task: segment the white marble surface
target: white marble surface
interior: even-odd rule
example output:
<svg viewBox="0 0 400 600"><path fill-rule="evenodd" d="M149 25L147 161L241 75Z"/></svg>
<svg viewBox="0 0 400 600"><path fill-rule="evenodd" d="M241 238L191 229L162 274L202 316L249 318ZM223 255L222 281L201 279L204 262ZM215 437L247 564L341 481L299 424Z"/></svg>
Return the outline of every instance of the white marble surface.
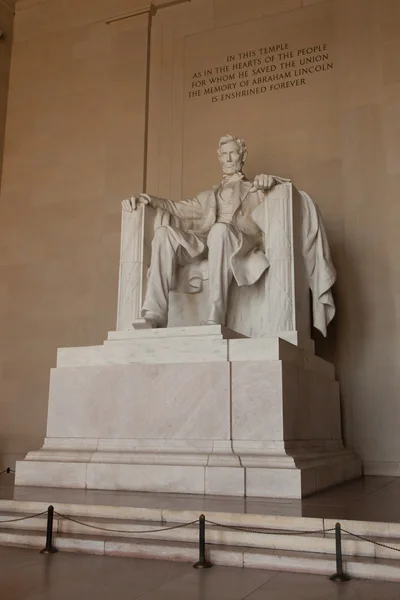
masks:
<svg viewBox="0 0 400 600"><path fill-rule="evenodd" d="M57 542L57 547L60 551L73 552L86 553L96 555L105 555L105 542L101 540L95 539L91 539L86 536L77 539L72 537L65 538L58 535Z"/></svg>
<svg viewBox="0 0 400 600"><path fill-rule="evenodd" d="M258 339L231 340L229 344L229 360L232 362L243 361L247 362L252 361L267 361L286 360L291 362L298 361L300 356L302 356L302 351L296 346L277 337L266 337Z"/></svg>
<svg viewBox="0 0 400 600"><path fill-rule="evenodd" d="M84 487L103 489L120 489L296 498L360 474L359 462L354 455L343 450L340 437L340 407L337 384L317 363L306 364L303 351L280 340L266 340L273 351L285 355L288 360L278 360L167 364L142 364L54 369L52 373L47 438L42 450L31 453L17 468L17 484L27 484ZM221 343L244 344L266 342L262 340L213 340Z"/></svg>
<svg viewBox="0 0 400 600"><path fill-rule="evenodd" d="M234 441L245 440L253 442L260 440L278 441L301 440L341 440L340 408L339 391L335 381L317 372L304 369L293 364L277 361L266 362L232 362L232 433Z"/></svg>
<svg viewBox="0 0 400 600"><path fill-rule="evenodd" d="M340 455L322 457L314 463L302 468L301 461L296 461L297 468L288 469L258 468L246 468L246 496L251 497L263 497L267 496L291 498L300 498L311 494L323 489L344 481L353 479L361 476L361 464L355 455L344 451Z"/></svg>
<svg viewBox="0 0 400 600"><path fill-rule="evenodd" d="M86 487L86 475L87 463L83 462L79 463L75 462L35 462L27 460L27 461L18 461L16 470L15 481L15 485L33 486L37 485L50 487L53 486L65 488L82 488Z"/></svg>
<svg viewBox="0 0 400 600"><path fill-rule="evenodd" d="M205 470L205 493L212 495L243 496L245 495L245 469L239 466L235 468L213 467L207 467Z"/></svg>
<svg viewBox="0 0 400 600"><path fill-rule="evenodd" d="M301 497L301 484L302 474L299 470L293 469L284 469L246 468L246 494L250 497L265 497L267 494L272 497L298 498Z"/></svg>
<svg viewBox="0 0 400 600"><path fill-rule="evenodd" d="M145 338L133 343L113 342L107 343L103 346L99 346L71 348L59 348L57 358L57 367L67 367L113 365L128 365L136 363L149 364L192 363L202 362L207 363L219 361L225 363L228 359L228 341L223 339L214 339L210 336L203 338L181 338L171 339L163 338L154 340Z"/></svg>
<svg viewBox="0 0 400 600"><path fill-rule="evenodd" d="M232 436L234 440L284 440L283 421L282 363L278 361L270 361L266 363L245 362L232 364Z"/></svg>
<svg viewBox="0 0 400 600"><path fill-rule="evenodd" d="M133 329L108 332L108 336L107 341L122 341L124 342L129 340L136 341L147 338L153 340L181 338L234 339L244 338L245 336L227 327L219 325L202 325L200 326L182 326L151 329L153 328L139 329Z"/></svg>
<svg viewBox="0 0 400 600"><path fill-rule="evenodd" d="M177 439L230 439L230 429L229 364L217 363L176 365L143 365L67 368L53 370L51 375L47 437L78 437L120 439L124 438Z"/></svg>
<svg viewBox="0 0 400 600"><path fill-rule="evenodd" d="M187 439L183 440L170 438L160 439L120 439L112 438L108 439L94 438L46 438L42 449L29 452L26 459L30 461L83 462L114 464L169 464L215 467L240 467L240 458L232 451L232 444L230 440Z"/></svg>
<svg viewBox="0 0 400 600"><path fill-rule="evenodd" d="M93 489L117 490L121 489L138 491L171 493L171 492L205 494L205 480L203 467L175 465L147 465L101 464L89 463L87 467L87 474L86 487Z"/></svg>
<svg viewBox="0 0 400 600"><path fill-rule="evenodd" d="M298 365L308 371L320 373L333 380L336 375L332 364L297 346L279 337L268 337L257 339L244 338L235 332L219 326L202 326L204 327L152 329L135 331L111 332L102 346L92 346L72 348L58 348L57 367L99 366L106 365L125 365L137 363L158 364L227 361L234 362L262 362L280 360Z"/></svg>
<svg viewBox="0 0 400 600"><path fill-rule="evenodd" d="M29 460L17 464L19 475L16 484L25 485L84 488L99 490L129 490L141 492L151 492L226 495L265 498L277 498L298 499L340 482L361 476L360 462L350 453L343 452L342 455L321 457L314 463L301 465L301 461L292 461L291 465L273 467L265 464L258 467L208 467L191 465L99 463L56 462L57 458L53 456L51 462Z"/></svg>
<svg viewBox="0 0 400 600"><path fill-rule="evenodd" d="M144 288L151 257L150 245L154 229L155 212L148 207L146 211L142 208L130 213L122 210L121 239L118 299L117 326L118 330L130 329L134 320L139 318L144 296Z"/></svg>
<svg viewBox="0 0 400 600"><path fill-rule="evenodd" d="M331 379L335 379L335 372L334 365L314 355L314 353L305 350L279 337L266 337L258 339L229 340L229 361L234 362L242 361L249 362L257 362L278 360L293 363L307 370L322 373Z"/></svg>

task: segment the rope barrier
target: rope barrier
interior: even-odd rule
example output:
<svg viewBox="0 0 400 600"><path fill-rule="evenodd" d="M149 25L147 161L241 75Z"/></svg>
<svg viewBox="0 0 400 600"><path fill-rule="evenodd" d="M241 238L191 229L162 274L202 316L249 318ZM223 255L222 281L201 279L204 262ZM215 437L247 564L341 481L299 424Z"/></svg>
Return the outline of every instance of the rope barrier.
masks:
<svg viewBox="0 0 400 600"><path fill-rule="evenodd" d="M66 515L64 515L55 511L55 514L59 517L83 526L101 531L105 531L113 533L140 534L155 533L178 529L194 525L198 523L198 520L193 521L186 523L162 528L142 530L125 530L111 528L107 528L83 522ZM318 530L296 532L284 531L270 529L262 531L260 530L252 530L238 526L221 524L205 519L206 523L216 526L246 533L262 534L267 535L271 534L278 535L312 535L328 533L334 531L335 528Z"/></svg>
<svg viewBox="0 0 400 600"><path fill-rule="evenodd" d="M296 536L320 534L330 533L336 530L334 528L307 531L283 531L271 529L259 530L254 530L239 526L217 523L206 519L206 523L216 526L233 530L240 531L247 533L269 535ZM342 528L342 532L359 539L394 551L400 552L400 548L396 548L368 538L350 532Z"/></svg>
<svg viewBox="0 0 400 600"><path fill-rule="evenodd" d="M323 534L331 532L335 530L335 528L315 530L309 531L284 531L272 529L259 530L254 530L239 526L232 525L228 525L214 522L206 519L206 522L211 525L243 532L248 533L268 535L294 536L311 535Z"/></svg>
<svg viewBox="0 0 400 600"><path fill-rule="evenodd" d="M31 519L37 517L43 516L43 515L47 514L47 510L40 513L35 514L24 517L14 518L15 519L4 520L0 521L0 524L4 523L8 523L21 521Z"/></svg>
<svg viewBox="0 0 400 600"><path fill-rule="evenodd" d="M132 534L138 534L155 533L177 529L178 529L193 525L198 523L197 519L194 521L190 522L169 527L145 530L134 530L132 531L115 529L100 527L80 521L71 517L55 512L57 516L89 528L94 529L101 531L105 531L113 533Z"/></svg>
<svg viewBox="0 0 400 600"><path fill-rule="evenodd" d="M348 531L342 528L342 531L347 534L351 536L359 539L373 544L381 547L395 551L400 552L400 548L395 548L377 541L369 539L363 536L358 535Z"/></svg>
<svg viewBox="0 0 400 600"><path fill-rule="evenodd" d="M15 470L12 469L8 467L8 468L0 472L0 476L7 473L7 474L14 473L15 473Z"/></svg>

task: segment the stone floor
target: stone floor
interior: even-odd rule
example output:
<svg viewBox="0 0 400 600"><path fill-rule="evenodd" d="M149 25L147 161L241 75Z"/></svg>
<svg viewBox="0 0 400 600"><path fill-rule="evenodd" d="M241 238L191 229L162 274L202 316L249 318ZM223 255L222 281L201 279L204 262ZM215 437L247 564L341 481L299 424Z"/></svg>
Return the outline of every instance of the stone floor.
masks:
<svg viewBox="0 0 400 600"><path fill-rule="evenodd" d="M400 522L400 478L368 476L343 484L301 500L244 498L175 494L139 493L115 491L77 490L66 489L14 487L12 474L0 476L0 499L10 499L28 501L42 501L48 503L98 504L103 505L144 507L149 508L164 508L174 510L216 511L291 516L342 519L366 521Z"/></svg>
<svg viewBox="0 0 400 600"><path fill-rule="evenodd" d="M59 553L51 556L45 556L33 550L0 547L0 597L4 600L86 600L90 598L97 600L289 600L398 600L400 596L400 583L367 582L355 580L345 583L333 583L323 576L289 573L280 573L262 570L225 567L215 567L206 571L196 571L189 565L181 563Z"/></svg>

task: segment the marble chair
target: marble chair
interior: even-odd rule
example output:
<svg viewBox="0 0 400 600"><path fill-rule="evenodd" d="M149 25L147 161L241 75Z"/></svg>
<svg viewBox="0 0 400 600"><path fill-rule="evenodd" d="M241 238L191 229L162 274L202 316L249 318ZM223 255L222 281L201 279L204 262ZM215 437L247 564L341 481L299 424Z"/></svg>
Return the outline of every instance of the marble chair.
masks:
<svg viewBox="0 0 400 600"><path fill-rule="evenodd" d="M259 208L258 223L263 225L265 252L270 264L269 268L255 285L238 287L234 280L231 285L228 312L227 327L248 337L254 338L278 336L306 349L311 349L310 330L310 297L302 253L300 195L291 182L278 185L268 192L266 200ZM141 309L146 288L147 274L151 258L151 244L155 229L164 223L162 211L146 206L141 206L131 213L122 210L121 258L120 262L117 331L132 329L132 323L141 317ZM200 291L196 293L170 292L168 327L201 325L206 319L208 285L207 276L207 260L185 267L180 267L177 276L195 280Z"/></svg>

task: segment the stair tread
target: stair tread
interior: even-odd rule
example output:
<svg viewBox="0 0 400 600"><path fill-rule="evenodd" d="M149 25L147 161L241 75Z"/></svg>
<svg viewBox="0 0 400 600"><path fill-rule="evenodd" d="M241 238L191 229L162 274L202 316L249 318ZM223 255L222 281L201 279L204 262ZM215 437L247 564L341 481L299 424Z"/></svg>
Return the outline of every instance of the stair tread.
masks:
<svg viewBox="0 0 400 600"><path fill-rule="evenodd" d="M105 539L99 535L89 535L54 533L54 540L55 546L59 540L94 541L100 541L109 544L113 543L140 546L155 546L166 548L198 548L198 542L167 540L158 540L138 538L130 539L132 538L108 537ZM320 559L327 560L332 560L332 555L320 552L296 551L292 550L269 548L257 548L249 546L242 546L236 545L228 546L217 544L207 544L207 549L213 551L229 552L254 556L260 555L265 556L276 556L288 558L302 558L312 560ZM392 559L358 556L344 556L345 563L354 562L362 564L384 564L391 565L396 564L398 569L397 561ZM0 528L0 535L5 534L8 536L23 536L31 539L39 537L44 543L44 536L42 531L28 530L7 530Z"/></svg>
<svg viewBox="0 0 400 600"><path fill-rule="evenodd" d="M61 522L70 522L85 527L84 523L91 525L97 525L106 529L110 529L110 534L112 529L118 529L122 532L130 527L142 529L157 530L159 529L167 531L171 527L177 527L177 529L184 529L190 531L197 530L198 524L194 523L185 527L181 527L182 523L177 523L170 521L156 521L144 519L119 519L104 517L79 516L73 515L65 515L69 518L61 518ZM342 538L344 542L351 540L368 543L369 540L390 546L400 547L400 538L373 534L356 534L367 539L362 540L349 534L342 533ZM264 528L257 527L236 526L232 529L223 525L220 526L208 525L208 530L219 532L228 531L232 533L240 534L242 527L245 531L242 533L248 534L252 532L258 533L264 530ZM0 514L0 530L8 527L2 527L2 520L18 523L18 521L12 521L22 517L27 513L14 511L15 512L3 511ZM299 530L293 530L293 536L291 536L289 530L277 528L274 529L270 528L266 536L274 536L282 534L287 538L298 537ZM318 539L334 539L334 532L327 532L315 534L304 534L300 537ZM33 517L28 521L35 522L39 518L44 525L46 521L46 514ZM59 518L56 514L55 521ZM161 531L156 533L164 533Z"/></svg>

